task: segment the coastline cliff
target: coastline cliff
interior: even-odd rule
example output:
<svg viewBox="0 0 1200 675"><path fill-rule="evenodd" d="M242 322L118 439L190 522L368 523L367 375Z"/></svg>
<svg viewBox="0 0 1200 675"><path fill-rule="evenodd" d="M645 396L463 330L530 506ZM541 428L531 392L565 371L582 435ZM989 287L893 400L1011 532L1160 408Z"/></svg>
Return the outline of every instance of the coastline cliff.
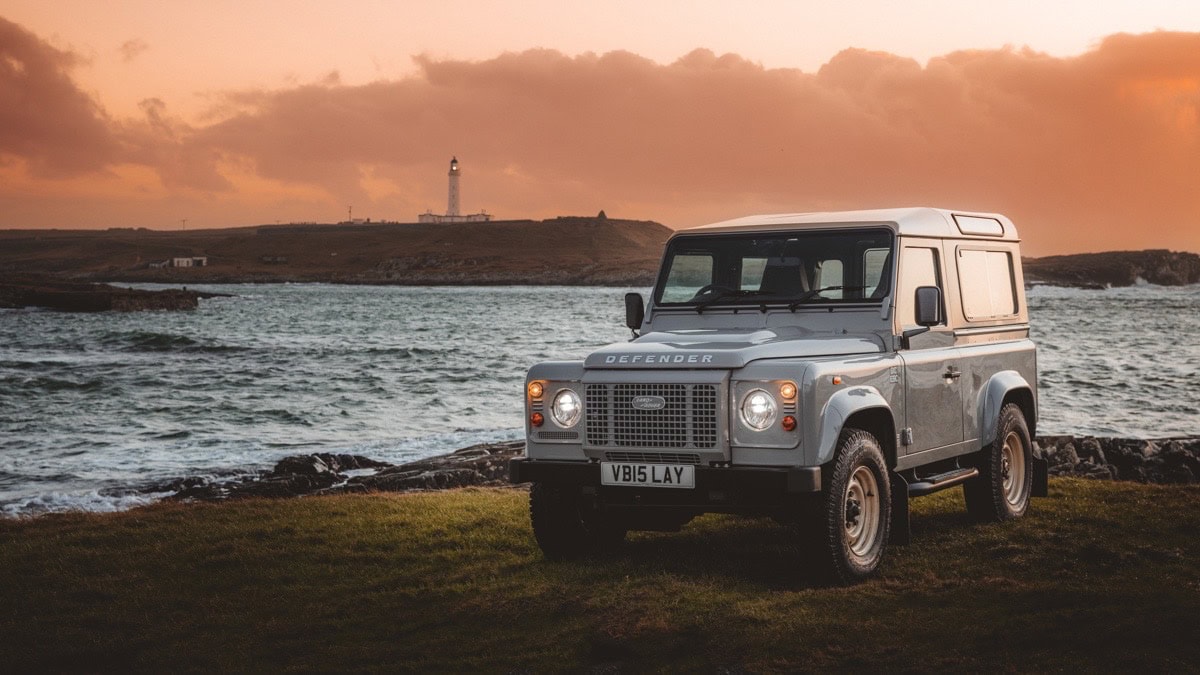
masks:
<svg viewBox="0 0 1200 675"><path fill-rule="evenodd" d="M125 229L98 231L0 231L0 270L15 273L31 273L78 281L156 282L173 284L309 282L360 284L431 285L650 285L671 229L654 222L598 217L562 217L540 221L522 220L475 223L393 223L284 225L180 232ZM201 262L185 267L173 267L175 259Z"/></svg>
<svg viewBox="0 0 1200 675"><path fill-rule="evenodd" d="M1154 249L1141 251L1120 251L1028 258L1023 260L1026 283L1091 288L1120 287L1146 283L1165 286L1176 286L1200 283L1200 254Z"/></svg>

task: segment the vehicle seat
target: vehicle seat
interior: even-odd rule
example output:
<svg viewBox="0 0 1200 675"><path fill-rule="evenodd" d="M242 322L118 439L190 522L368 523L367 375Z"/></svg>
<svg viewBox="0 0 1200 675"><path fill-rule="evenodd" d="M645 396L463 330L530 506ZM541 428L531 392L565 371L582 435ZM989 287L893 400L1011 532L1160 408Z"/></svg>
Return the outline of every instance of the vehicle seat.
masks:
<svg viewBox="0 0 1200 675"><path fill-rule="evenodd" d="M787 297L795 297L809 290L810 285L803 271L803 267L798 259L794 258L769 259L764 270L760 290L772 295L777 295Z"/></svg>

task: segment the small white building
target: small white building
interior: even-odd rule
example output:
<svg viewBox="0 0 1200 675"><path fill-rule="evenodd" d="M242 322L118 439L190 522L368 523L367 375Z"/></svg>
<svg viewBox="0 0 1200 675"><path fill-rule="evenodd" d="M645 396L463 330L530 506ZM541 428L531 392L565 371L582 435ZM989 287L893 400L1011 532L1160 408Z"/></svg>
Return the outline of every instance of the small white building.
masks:
<svg viewBox="0 0 1200 675"><path fill-rule="evenodd" d="M198 256L196 257L176 257L171 259L171 267L202 267L207 266L208 261L206 256Z"/></svg>
<svg viewBox="0 0 1200 675"><path fill-rule="evenodd" d="M448 177L448 207L445 215L434 214L430 211L418 215L418 223L450 223L473 222L486 222L491 220L492 216L484 211L474 214L468 214L464 215L460 213L460 198L459 183L461 174L456 157L452 157Z"/></svg>

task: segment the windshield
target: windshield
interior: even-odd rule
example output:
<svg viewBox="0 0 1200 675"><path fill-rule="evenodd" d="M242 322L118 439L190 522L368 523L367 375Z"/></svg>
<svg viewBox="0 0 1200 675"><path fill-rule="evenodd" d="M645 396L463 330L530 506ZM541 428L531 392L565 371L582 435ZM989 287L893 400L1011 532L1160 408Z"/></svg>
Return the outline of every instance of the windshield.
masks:
<svg viewBox="0 0 1200 675"><path fill-rule="evenodd" d="M812 303L878 303L889 293L893 235L887 229L866 229L735 235L702 235L678 237L670 243L654 294L658 306L684 306L785 304L792 307Z"/></svg>

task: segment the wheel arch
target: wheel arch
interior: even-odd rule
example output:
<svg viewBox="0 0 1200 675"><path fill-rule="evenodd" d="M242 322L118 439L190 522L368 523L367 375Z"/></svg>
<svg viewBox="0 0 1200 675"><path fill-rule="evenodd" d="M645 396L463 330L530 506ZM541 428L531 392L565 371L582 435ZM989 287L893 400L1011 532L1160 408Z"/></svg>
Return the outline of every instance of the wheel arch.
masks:
<svg viewBox="0 0 1200 675"><path fill-rule="evenodd" d="M1021 409L1032 437L1036 436L1037 416L1037 408L1032 386L1021 374L1013 370L995 372L983 389L984 393L979 399L980 440L985 446L995 438L1000 411L1009 403L1015 403Z"/></svg>
<svg viewBox="0 0 1200 675"><path fill-rule="evenodd" d="M822 424L816 460L816 464L823 465L833 460L842 431L846 428L857 428L872 433L880 444L890 469L895 466L897 457L897 441L895 420L891 407L883 396L874 387L855 387L840 391L830 398L822 414Z"/></svg>

